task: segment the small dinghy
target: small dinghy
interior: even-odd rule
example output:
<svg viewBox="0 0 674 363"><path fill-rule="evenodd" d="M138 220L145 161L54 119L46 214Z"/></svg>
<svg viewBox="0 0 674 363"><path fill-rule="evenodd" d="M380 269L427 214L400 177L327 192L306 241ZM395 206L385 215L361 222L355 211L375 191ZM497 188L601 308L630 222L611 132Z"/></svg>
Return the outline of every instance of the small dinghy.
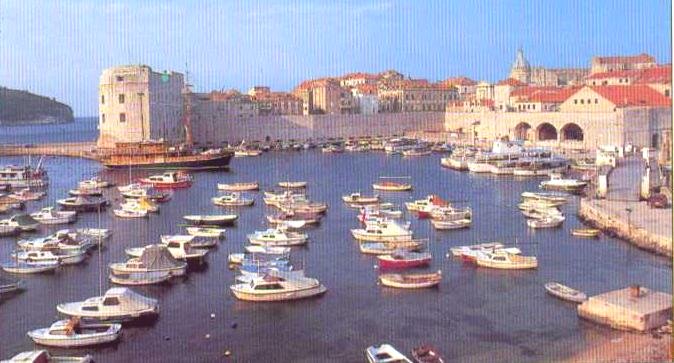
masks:
<svg viewBox="0 0 674 363"><path fill-rule="evenodd" d="M555 228L560 226L564 221L566 217L560 216L548 216L543 218L537 219L530 219L526 222L529 227L537 229L544 228Z"/></svg>
<svg viewBox="0 0 674 363"><path fill-rule="evenodd" d="M212 204L219 206L231 207L240 206L252 206L255 201L254 199L246 196L238 192L231 192L215 197L211 198Z"/></svg>
<svg viewBox="0 0 674 363"><path fill-rule="evenodd" d="M436 286L442 281L442 275L441 270L435 273L411 274L381 274L378 278L380 283L385 286L397 288L410 289L427 288Z"/></svg>
<svg viewBox="0 0 674 363"><path fill-rule="evenodd" d="M379 202L379 196L377 195L369 196L365 196L360 193L350 193L352 194L342 196L342 199L345 203L362 205L363 204L375 204Z"/></svg>
<svg viewBox="0 0 674 363"><path fill-rule="evenodd" d="M54 225L57 224L65 224L74 223L77 218L77 213L74 211L57 211L52 207L47 207L40 210L39 212L33 213L30 216L37 221L42 224Z"/></svg>
<svg viewBox="0 0 674 363"><path fill-rule="evenodd" d="M238 215L231 214L229 215L189 215L182 217L186 220L194 224L199 225L228 225L234 223L238 219Z"/></svg>
<svg viewBox="0 0 674 363"><path fill-rule="evenodd" d="M67 210L81 212L96 212L100 210L104 210L108 203L107 199L101 198L92 198L81 196L77 196L58 200L56 202L62 209Z"/></svg>
<svg viewBox="0 0 674 363"><path fill-rule="evenodd" d="M62 314L73 317L111 322L126 322L158 314L158 301L139 294L127 288L111 288L105 292L103 296L92 297L83 301L59 304L57 306L57 311Z"/></svg>
<svg viewBox="0 0 674 363"><path fill-rule="evenodd" d="M57 347L81 347L97 345L113 342L118 339L121 333L121 324L111 324L83 322L76 318L58 321L54 323L48 328L37 329L27 332L28 336L36 343L41 345Z"/></svg>
<svg viewBox="0 0 674 363"><path fill-rule="evenodd" d="M383 181L385 182L380 182L372 184L373 190L388 191L408 191L412 190L412 185L408 183L402 183L391 181Z"/></svg>
<svg viewBox="0 0 674 363"><path fill-rule="evenodd" d="M22 262L16 260L9 263L3 264L2 267L3 270L9 273L20 274L31 274L52 272L56 270L60 265L60 263L52 261L48 262Z"/></svg>
<svg viewBox="0 0 674 363"><path fill-rule="evenodd" d="M92 355L80 356L54 356L45 350L34 350L20 353L5 361L3 359L2 363L93 363L94 361Z"/></svg>
<svg viewBox="0 0 674 363"><path fill-rule="evenodd" d="M581 303L587 300L586 294L582 292L556 282L547 282L544 286L548 293L563 300L569 301L577 303Z"/></svg>
<svg viewBox="0 0 674 363"><path fill-rule="evenodd" d="M279 181L278 186L284 188L305 188L307 184L307 182L303 181L287 181L285 182L280 182Z"/></svg>
<svg viewBox="0 0 674 363"><path fill-rule="evenodd" d="M572 228L571 233L573 236L594 238L598 237L600 233L600 229L588 228L579 228L577 229L573 229Z"/></svg>
<svg viewBox="0 0 674 363"><path fill-rule="evenodd" d="M217 189L224 191L252 191L259 190L259 182L241 182L239 183L232 183L228 184L220 183L217 184Z"/></svg>
<svg viewBox="0 0 674 363"><path fill-rule="evenodd" d="M389 344L383 344L379 346L371 346L366 349L365 354L369 363L412 363L412 361Z"/></svg>
<svg viewBox="0 0 674 363"><path fill-rule="evenodd" d="M194 236L200 237L223 238L225 235L225 229L221 228L197 227L186 227L186 230L189 235Z"/></svg>
<svg viewBox="0 0 674 363"><path fill-rule="evenodd" d="M121 218L143 218L148 217L148 211L146 210L132 210L120 209L117 209L113 210L114 215Z"/></svg>
<svg viewBox="0 0 674 363"><path fill-rule="evenodd" d="M7 197L16 200L24 202L27 201L36 201L42 199L46 194L46 192L41 192L31 191L28 187L23 189L19 190L7 195Z"/></svg>
<svg viewBox="0 0 674 363"><path fill-rule="evenodd" d="M426 252L419 252L397 251L389 255L383 255L377 256L378 263L380 268L407 268L425 266L429 264L432 257L430 253Z"/></svg>
<svg viewBox="0 0 674 363"><path fill-rule="evenodd" d="M437 220L433 219L431 223L434 228L438 230L452 230L466 228L470 227L472 220L470 219L462 219L450 221L441 220Z"/></svg>
<svg viewBox="0 0 674 363"><path fill-rule="evenodd" d="M169 280L172 276L170 273L161 271L153 271L155 272L132 273L128 273L110 274L109 277L110 281L115 284L127 286L137 286L157 284L162 283Z"/></svg>
<svg viewBox="0 0 674 363"><path fill-rule="evenodd" d="M444 360L436 348L432 346L428 345L421 345L423 346L416 347L411 351L412 356L416 363L444 363Z"/></svg>

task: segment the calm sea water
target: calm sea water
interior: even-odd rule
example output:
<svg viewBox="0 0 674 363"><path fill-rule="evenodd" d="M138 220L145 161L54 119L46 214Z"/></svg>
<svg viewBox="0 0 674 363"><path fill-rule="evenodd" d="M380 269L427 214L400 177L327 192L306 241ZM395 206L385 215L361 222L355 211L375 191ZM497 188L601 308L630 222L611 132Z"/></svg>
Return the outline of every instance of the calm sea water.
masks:
<svg viewBox="0 0 674 363"><path fill-rule="evenodd" d="M56 304L98 295L100 269L103 273L103 290L112 286L106 279L106 264L125 260L124 248L157 242L161 234L181 232L182 215L223 212L209 202L217 193L215 183L258 180L265 190L282 180L307 180L309 198L329 203L329 209L320 226L308 230L311 240L307 247L294 249L293 258L298 265L305 264L306 275L318 278L329 290L323 297L301 301L265 304L237 301L228 290L236 275L227 268L227 254L244 250L247 233L266 228L264 216L271 211L257 194L255 207L238 209L238 225L229 228L220 246L209 253L206 267L168 285L135 288L138 292L159 299L161 312L158 320L151 325L125 328L119 344L98 349L52 350L59 353L92 354L101 362L140 361L221 361L226 350L231 350L231 362L364 362L363 349L369 345L389 342L405 352L424 342L437 346L448 361L546 361L563 359L580 350L597 336L607 336L610 331L578 319L574 306L546 295L542 284L553 279L578 288L591 295L635 283L671 293L671 262L637 249L621 241L605 237L596 240L571 237L568 230L581 225L575 216L578 200L574 198L563 209L568 218L561 229L530 231L516 207L521 192L536 189L538 180L471 175L440 168L438 155L412 159L375 154L325 154L310 152L267 153L257 158L234 159L230 172L195 172L195 183L190 189L177 191L172 201L161 205L161 213L142 220L115 219L110 209L101 218L101 226L112 229L115 234L99 255L96 251L84 265L63 268L54 275L25 276L26 291L0 300L0 359L34 347L25 332L49 325L57 319ZM371 183L381 176L411 176L416 190L409 193L385 194L385 199L399 203L435 193L455 201L466 201L474 211L474 225L468 230L435 232L427 221L407 216L417 237L428 237L434 263L425 271L443 270L444 279L438 289L402 291L376 285L375 258L361 255L348 229L358 227L354 211L341 203L341 195L356 191L371 193ZM487 241L518 242L525 253L539 256L539 269L532 271L501 271L481 269L444 257L450 247ZM97 174L121 184L148 172L103 170L96 162L78 159L50 158L45 162L52 182L46 200L29 204L29 211L53 204L80 180ZM13 248L14 238L0 239L0 260L7 261ZM73 227L98 226L97 214L84 214ZM0 158L0 164L21 162L21 158ZM118 192L108 189L107 196L119 204ZM58 228L44 228L33 236L46 234Z"/></svg>
<svg viewBox="0 0 674 363"><path fill-rule="evenodd" d="M23 144L53 142L72 142L95 141L98 135L97 124L97 118L87 117L89 118L75 118L74 122L61 124L37 125L9 126L0 126L0 144L4 143Z"/></svg>

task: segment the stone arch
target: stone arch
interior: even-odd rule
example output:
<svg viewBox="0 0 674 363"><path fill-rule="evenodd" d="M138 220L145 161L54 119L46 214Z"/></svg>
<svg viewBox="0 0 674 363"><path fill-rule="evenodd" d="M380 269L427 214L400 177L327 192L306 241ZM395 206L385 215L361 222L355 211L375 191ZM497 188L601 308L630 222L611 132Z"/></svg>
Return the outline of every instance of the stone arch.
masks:
<svg viewBox="0 0 674 363"><path fill-rule="evenodd" d="M558 136L557 129L551 124L546 122L541 124L537 127L536 133L538 141L557 140Z"/></svg>
<svg viewBox="0 0 674 363"><path fill-rule="evenodd" d="M517 140L531 140L530 129L531 131L532 127L529 123L525 122L521 122L515 127L514 132L514 139Z"/></svg>
<svg viewBox="0 0 674 363"><path fill-rule="evenodd" d="M578 125L574 123L568 123L562 127L560 131L561 133L561 140L565 140L584 141L584 132L582 128Z"/></svg>

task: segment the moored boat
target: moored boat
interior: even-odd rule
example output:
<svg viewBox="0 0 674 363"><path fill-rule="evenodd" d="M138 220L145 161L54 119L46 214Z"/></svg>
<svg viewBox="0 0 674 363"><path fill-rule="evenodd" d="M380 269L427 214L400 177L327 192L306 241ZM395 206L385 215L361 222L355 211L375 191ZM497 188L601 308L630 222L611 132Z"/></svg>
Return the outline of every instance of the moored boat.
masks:
<svg viewBox="0 0 674 363"><path fill-rule="evenodd" d="M92 178L85 180L81 181L78 183L78 187L84 189L93 189L108 188L113 186L113 184L107 181L103 180L99 177L92 177Z"/></svg>
<svg viewBox="0 0 674 363"><path fill-rule="evenodd" d="M303 233L293 232L287 231L287 228L277 227L278 228L268 229L264 231L257 231L251 234L248 234L247 237L250 243L255 245L270 246L294 246L306 244L308 240L308 235Z"/></svg>
<svg viewBox="0 0 674 363"><path fill-rule="evenodd" d="M472 220L470 219L446 220L442 220L434 219L430 221L434 228L438 230L452 230L466 228L470 227Z"/></svg>
<svg viewBox="0 0 674 363"><path fill-rule="evenodd" d="M230 192L216 197L210 198L214 205L221 206L251 206L254 204L255 200L242 194L238 192Z"/></svg>
<svg viewBox="0 0 674 363"><path fill-rule="evenodd" d="M347 203L356 204L375 204L379 202L379 196L377 195L369 196L365 196L358 192L356 193L352 193L348 195L343 195L342 200Z"/></svg>
<svg viewBox="0 0 674 363"><path fill-rule="evenodd" d="M380 255L391 254L397 251L418 251L422 249L424 245L422 241L418 240L411 240L407 241L383 242L368 242L359 244L360 253L367 254Z"/></svg>
<svg viewBox="0 0 674 363"><path fill-rule="evenodd" d="M381 255L377 256L378 263L380 268L407 268L425 266L429 264L431 260L431 253L426 252L397 251L389 255Z"/></svg>
<svg viewBox="0 0 674 363"><path fill-rule="evenodd" d="M238 219L238 215L230 214L228 215L189 215L182 217L186 220L194 224L199 225L228 225L234 223Z"/></svg>
<svg viewBox="0 0 674 363"><path fill-rule="evenodd" d="M124 322L158 314L158 303L156 299L148 298L133 291L127 288L112 288L107 290L103 296L92 297L80 302L63 303L57 305L57 311L62 314L68 316L94 320L112 322Z"/></svg>
<svg viewBox="0 0 674 363"><path fill-rule="evenodd" d="M548 293L563 300L569 301L577 303L581 303L587 300L587 295L582 292L561 284L557 282L547 282L544 286Z"/></svg>
<svg viewBox="0 0 674 363"><path fill-rule="evenodd" d="M24 188L17 191L11 193L7 195L7 197L15 200L22 201L36 201L42 199L46 194L46 192L32 191L28 188Z"/></svg>
<svg viewBox="0 0 674 363"><path fill-rule="evenodd" d="M0 295L12 293L21 290L22 286L22 284L20 280L18 280L6 278L0 275Z"/></svg>
<svg viewBox="0 0 674 363"><path fill-rule="evenodd" d="M161 271L155 271L151 272L121 273L114 274L110 273L109 277L110 281L115 284L127 286L137 286L158 284L170 280L172 276L170 273Z"/></svg>
<svg viewBox="0 0 674 363"><path fill-rule="evenodd" d="M55 262L62 265L78 264L84 261L87 256L86 250L82 249L78 249L73 251L64 252L60 250L50 251L27 251L13 252L12 257L18 261L29 262L45 262L50 263Z"/></svg>
<svg viewBox="0 0 674 363"><path fill-rule="evenodd" d="M435 347L428 345L423 345L414 348L411 353L413 358L416 363L444 363L444 360L441 355Z"/></svg>
<svg viewBox="0 0 674 363"><path fill-rule="evenodd" d="M412 363L412 361L389 344L383 344L379 346L371 346L366 349L365 352L366 357L369 363Z"/></svg>
<svg viewBox="0 0 674 363"><path fill-rule="evenodd" d="M412 185L408 183L403 183L392 181L383 181L372 184L373 189L383 191L408 191L412 190Z"/></svg>
<svg viewBox="0 0 674 363"><path fill-rule="evenodd" d="M51 355L47 350L34 350L19 353L7 360L0 361L3 363L90 363L94 362L92 355L80 356L59 356Z"/></svg>
<svg viewBox="0 0 674 363"><path fill-rule="evenodd" d="M588 237L593 238L598 237L600 233L600 229L590 228L579 228L575 229L571 229L571 233L573 236L584 237Z"/></svg>
<svg viewBox="0 0 674 363"><path fill-rule="evenodd" d="M156 188L186 188L191 186L192 182L192 178L189 174L182 172L167 172L160 175L152 175L148 177L139 179L139 182L143 184L147 184L151 185Z"/></svg>
<svg viewBox="0 0 674 363"><path fill-rule="evenodd" d="M170 146L166 142L149 140L141 142L124 142L116 143L115 148L111 150L112 152L100 158L101 162L105 167L112 168L144 168L151 169L156 168L163 169L168 168L191 169L227 169L234 152L224 149L212 149L200 152L188 145Z"/></svg>
<svg viewBox="0 0 674 363"><path fill-rule="evenodd" d="M230 288L235 297L240 300L249 301L262 302L283 301L307 298L320 295L326 292L327 288L320 283L317 279L306 277L296 271L291 272L272 271L261 277L255 277L248 283L233 284Z"/></svg>
<svg viewBox="0 0 674 363"><path fill-rule="evenodd" d="M26 274L45 273L55 271L60 265L60 263L55 261L45 262L37 262L19 261L15 259L14 261L7 263L3 264L2 267L3 270L9 273L20 274Z"/></svg>
<svg viewBox="0 0 674 363"><path fill-rule="evenodd" d="M475 261L478 266L497 269L534 269L538 267L537 257L533 256L522 256L518 254L513 254L502 249L489 252L478 252Z"/></svg>
<svg viewBox="0 0 674 363"><path fill-rule="evenodd" d="M5 185L9 185L13 188L39 188L48 186L48 179L46 171L42 167L42 157L35 168L34 168L29 165L21 167L11 165L0 169L0 184Z"/></svg>
<svg viewBox="0 0 674 363"><path fill-rule="evenodd" d="M559 174L554 173L550 175L550 180L544 181L540 183L540 187L544 189L551 190L556 190L573 192L577 192L583 189L587 184L587 182L575 179L565 179Z"/></svg>
<svg viewBox="0 0 674 363"><path fill-rule="evenodd" d="M558 227L562 224L566 217L560 216L548 216L543 218L537 219L530 219L526 222L529 227L537 229L544 228L554 228Z"/></svg>
<svg viewBox="0 0 674 363"><path fill-rule="evenodd" d="M170 239L162 242L174 259L189 262L196 262L201 263L208 252L207 250L193 248L188 240L181 239ZM149 246L134 248L128 248L124 250L126 254L132 257L141 257L146 249L151 247L154 245L147 245ZM187 236L193 238L193 236Z"/></svg>
<svg viewBox="0 0 674 363"><path fill-rule="evenodd" d="M240 182L238 183L217 183L217 190L230 191L254 191L259 189L259 182Z"/></svg>
<svg viewBox="0 0 674 363"><path fill-rule="evenodd" d="M76 189L72 189L68 191L68 194L72 196L87 196L91 197L98 196L102 196L102 190L98 188L78 188Z"/></svg>
<svg viewBox="0 0 674 363"><path fill-rule="evenodd" d="M413 232L406 228L407 226L402 225L394 221L386 219L381 219L374 222L366 224L364 228L351 229L351 233L355 239L363 241L406 241L411 240L413 236Z"/></svg>
<svg viewBox="0 0 674 363"><path fill-rule="evenodd" d="M37 329L28 332L28 336L36 343L41 345L59 347L80 347L104 344L112 342L118 339L121 334L121 324L112 324L84 322L72 317L71 319L58 321L54 323L48 328Z"/></svg>
<svg viewBox="0 0 674 363"><path fill-rule="evenodd" d="M62 209L71 211L84 212L94 212L105 209L108 203L107 199L101 198L91 198L80 196L57 200L56 202Z"/></svg>
<svg viewBox="0 0 674 363"><path fill-rule="evenodd" d="M399 274L383 274L379 275L378 280L384 286L407 289L413 289L433 287L438 285L442 279L442 274L440 270L434 273L425 273L417 274L419 273Z"/></svg>
<svg viewBox="0 0 674 363"><path fill-rule="evenodd" d="M144 218L149 216L147 215L149 215L147 210L138 210L120 209L116 209L112 211L114 215L121 218Z"/></svg>
<svg viewBox="0 0 674 363"><path fill-rule="evenodd" d="M225 233L225 229L220 228L198 227L186 227L186 230L189 235L200 237L206 237L219 238L224 237Z"/></svg>
<svg viewBox="0 0 674 363"><path fill-rule="evenodd" d="M30 214L30 216L41 224L47 224L51 225L58 224L66 224L75 222L77 218L77 213L74 211L58 211L51 207L44 207L40 211Z"/></svg>
<svg viewBox="0 0 674 363"><path fill-rule="evenodd" d="M183 276L186 272L187 266L186 262L176 260L165 245L150 245L143 249L140 256L136 258L132 258L122 263L111 263L109 267L113 275L126 274L136 274L140 275L144 274L165 273L171 276Z"/></svg>
<svg viewBox="0 0 674 363"><path fill-rule="evenodd" d="M284 182L280 182L279 181L278 186L284 188L304 188L308 185L306 181L286 181Z"/></svg>

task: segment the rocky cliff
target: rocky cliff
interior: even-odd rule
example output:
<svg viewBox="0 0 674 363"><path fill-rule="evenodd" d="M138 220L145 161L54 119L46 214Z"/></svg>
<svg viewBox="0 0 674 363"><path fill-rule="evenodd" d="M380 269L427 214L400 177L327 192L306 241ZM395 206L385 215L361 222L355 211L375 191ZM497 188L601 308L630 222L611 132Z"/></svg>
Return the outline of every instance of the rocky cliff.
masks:
<svg viewBox="0 0 674 363"><path fill-rule="evenodd" d="M73 121L73 112L70 106L56 101L47 97L36 95L29 92L0 87L0 125L32 124L47 123L60 123Z"/></svg>

